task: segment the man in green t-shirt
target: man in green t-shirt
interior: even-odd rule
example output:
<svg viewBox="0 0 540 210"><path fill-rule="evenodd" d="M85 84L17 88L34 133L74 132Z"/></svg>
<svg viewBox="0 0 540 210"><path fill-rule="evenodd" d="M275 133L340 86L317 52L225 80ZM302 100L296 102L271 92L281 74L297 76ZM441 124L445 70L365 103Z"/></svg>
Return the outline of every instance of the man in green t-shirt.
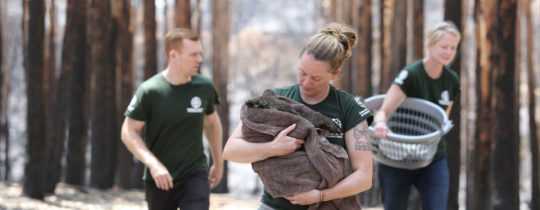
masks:
<svg viewBox="0 0 540 210"><path fill-rule="evenodd" d="M167 34L165 46L168 60L168 64L166 69L143 82L138 88L125 113L125 118L122 128L122 140L131 153L147 167L143 178L145 182L146 199L150 210L176 209L179 207L183 210L201 210L209 208L209 193L210 187L214 187L221 179L223 171L222 146L222 131L220 119L213 106L219 102L217 92L210 81L197 73L202 60L202 49L198 35L188 29L175 29ZM207 161L203 150L202 135L203 129L207 137L211 150L213 164L208 171Z"/></svg>

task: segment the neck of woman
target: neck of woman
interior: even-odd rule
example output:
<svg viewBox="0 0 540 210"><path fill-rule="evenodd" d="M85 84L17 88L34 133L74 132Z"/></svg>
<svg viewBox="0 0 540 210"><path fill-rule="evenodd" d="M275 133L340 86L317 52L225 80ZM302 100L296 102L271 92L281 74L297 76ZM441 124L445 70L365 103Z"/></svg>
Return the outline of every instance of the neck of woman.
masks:
<svg viewBox="0 0 540 210"><path fill-rule="evenodd" d="M329 85L325 87L320 93L311 95L306 95L301 91L300 91L302 99L304 102L311 105L320 103L321 102L329 95L330 89L330 85Z"/></svg>
<svg viewBox="0 0 540 210"><path fill-rule="evenodd" d="M435 79L439 78L442 74L444 67L441 63L429 58L429 57L423 59L424 69L425 67L426 72L430 78Z"/></svg>

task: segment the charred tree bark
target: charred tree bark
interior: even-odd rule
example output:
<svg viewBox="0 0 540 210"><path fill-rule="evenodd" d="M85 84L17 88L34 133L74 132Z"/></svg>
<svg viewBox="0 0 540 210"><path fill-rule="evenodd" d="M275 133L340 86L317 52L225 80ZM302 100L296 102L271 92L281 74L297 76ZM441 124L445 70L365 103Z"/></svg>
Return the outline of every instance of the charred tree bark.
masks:
<svg viewBox="0 0 540 210"><path fill-rule="evenodd" d="M515 70L516 24L517 5L515 0L502 0L492 1L476 0L475 16L477 29L478 48L477 52L478 58L477 65L478 91L479 101L477 112L479 122L491 122L478 125L475 136L476 142L475 147L476 151L473 157L473 168L470 169L472 181L468 183L467 209L475 209L479 210L490 209L519 209L519 161L518 157L519 151L518 118L517 91L516 87L518 74Z"/></svg>
<svg viewBox="0 0 540 210"><path fill-rule="evenodd" d="M448 141L448 160L450 176L450 185L448 203L448 210L459 210L459 205L458 200L460 181L459 183L461 156L460 154L461 150L461 141L460 137L461 131L461 99L453 103L452 111L449 117L453 121L454 125L453 129L445 137ZM464 28L462 22L463 13L462 10L462 0L455 0L453 1L445 1L445 20L453 22L463 34ZM461 53L457 51L455 58L451 65L451 68L461 75ZM466 96L462 94L460 98Z"/></svg>
<svg viewBox="0 0 540 210"><path fill-rule="evenodd" d="M100 189L108 189L112 187L114 183L114 179L116 163L117 149L119 138L116 110L114 57L115 41L112 35L114 32L112 27L111 8L111 2L107 0L91 0L89 6L87 35L90 45L89 49L90 57L88 68L93 73L93 84L91 97L92 111L91 129L92 155L90 181L90 186ZM101 30L94 30L99 27Z"/></svg>
<svg viewBox="0 0 540 210"><path fill-rule="evenodd" d="M229 106L227 88L229 78L228 74L229 70L229 52L230 22L231 17L230 12L230 0L214 0L212 3L212 47L213 51L212 62L212 73L213 82L217 90L220 97L220 103L217 110L222 122L223 138L224 145L229 135L230 124L229 123ZM225 160L224 167L224 175L220 183L214 188L213 192L220 193L225 193L229 192L227 179L228 175L228 165Z"/></svg>
<svg viewBox="0 0 540 210"><path fill-rule="evenodd" d="M27 91L27 136L27 154L28 158L25 168L25 176L23 189L23 193L31 198L43 200L45 191L45 176L44 172L46 168L46 152L44 148L47 148L46 139L45 120L45 116L44 73L44 53L45 13L45 2L42 0L35 0L27 2L28 9L27 42L25 51L26 75L27 81L26 85Z"/></svg>
<svg viewBox="0 0 540 210"><path fill-rule="evenodd" d="M90 80L89 72L86 64L87 54L87 37L86 28L87 4L78 0L67 0L67 11L66 26L63 43L62 60L62 71L68 76L68 96L67 101L69 109L68 114L69 127L67 145L65 179L66 183L80 186L84 185L86 164L86 148L88 144L88 110L89 96L88 92L89 86L88 80Z"/></svg>
<svg viewBox="0 0 540 210"><path fill-rule="evenodd" d="M143 10L144 16L144 47L145 45L144 52L145 56L144 67L144 79L148 79L154 75L158 72L157 59L157 49L156 30L155 7L155 0L144 0L143 2L144 12Z"/></svg>
<svg viewBox="0 0 540 210"><path fill-rule="evenodd" d="M176 0L175 3L175 25L176 27L185 28L192 28L191 19L192 14L191 11L191 7L190 0Z"/></svg>

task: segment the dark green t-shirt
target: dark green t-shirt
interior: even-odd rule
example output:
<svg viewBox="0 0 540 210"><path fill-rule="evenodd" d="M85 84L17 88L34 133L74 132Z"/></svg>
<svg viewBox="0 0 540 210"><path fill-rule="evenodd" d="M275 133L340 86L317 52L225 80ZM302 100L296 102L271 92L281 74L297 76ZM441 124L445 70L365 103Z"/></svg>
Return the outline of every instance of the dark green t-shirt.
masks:
<svg viewBox="0 0 540 210"><path fill-rule="evenodd" d="M329 135L328 139L331 143L339 145L346 149L345 136L345 132L353 128L361 122L372 116L372 112L362 103L359 97L355 97L345 92L330 86L330 92L326 99L319 103L311 105L304 102L301 97L300 90L298 85L294 85L288 87L272 90L276 93L302 103L312 109L330 118L342 129L343 133L334 133ZM293 205L287 200L283 198L274 198L265 191L262 198L263 203L277 210L306 210L308 206Z"/></svg>
<svg viewBox="0 0 540 210"><path fill-rule="evenodd" d="M204 116L214 112L214 105L218 103L218 98L217 93L210 80L199 75L193 76L191 81L185 84L179 85L172 85L165 78L161 72L142 83L137 90L128 107L125 116L136 120L145 122L144 133L144 141L149 149L165 166L169 171L174 180L175 184L180 183L183 176L188 172L194 169L198 169L208 167L206 158L203 149L202 135ZM146 169L143 179L148 182L154 182Z"/></svg>
<svg viewBox="0 0 540 210"><path fill-rule="evenodd" d="M460 93L459 75L455 72L447 67L446 66L439 78L434 79L430 77L425 70L423 62L421 60L407 66L398 74L393 83L394 84L398 85L407 97L413 97L425 99L438 105L445 111L451 103L453 103ZM435 160L446 155L447 141L443 138L439 143L437 152L435 156Z"/></svg>

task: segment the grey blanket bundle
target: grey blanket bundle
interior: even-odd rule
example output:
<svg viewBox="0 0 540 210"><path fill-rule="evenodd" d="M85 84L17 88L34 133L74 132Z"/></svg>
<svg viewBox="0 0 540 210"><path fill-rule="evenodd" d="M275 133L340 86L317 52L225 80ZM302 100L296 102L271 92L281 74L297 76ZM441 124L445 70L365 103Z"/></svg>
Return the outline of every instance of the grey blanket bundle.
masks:
<svg viewBox="0 0 540 210"><path fill-rule="evenodd" d="M296 122L295 128L288 136L304 140L304 150L300 149L288 155L270 158L252 163L252 167L259 176L264 184L266 191L275 198L279 197L290 196L315 189L325 189L335 185L350 174L352 170L347 152L343 148L328 141L325 136L330 132L339 132L340 130L332 120L302 104L282 96L278 96L268 89L262 96L250 100L245 103L241 111L242 133L246 141L258 143L272 141L279 132ZM309 210L344 210L361 209L360 204L356 196L310 205Z"/></svg>

